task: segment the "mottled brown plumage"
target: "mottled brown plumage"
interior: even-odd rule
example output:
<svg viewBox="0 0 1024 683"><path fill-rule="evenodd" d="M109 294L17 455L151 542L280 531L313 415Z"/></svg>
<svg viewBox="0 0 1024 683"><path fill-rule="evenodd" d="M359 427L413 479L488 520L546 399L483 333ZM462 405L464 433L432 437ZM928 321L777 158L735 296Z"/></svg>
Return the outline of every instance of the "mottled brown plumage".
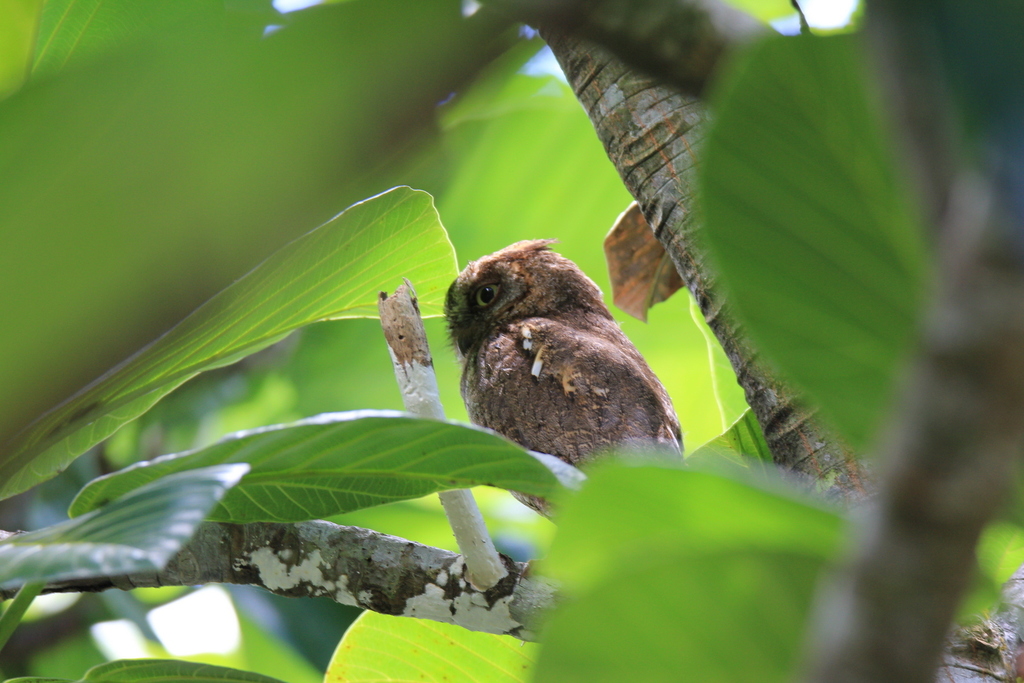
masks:
<svg viewBox="0 0 1024 683"><path fill-rule="evenodd" d="M555 240L522 241L469 264L449 288L445 308L451 338L463 367L461 390L471 421L498 432L529 449L554 455L577 467L595 452L621 443L660 444L678 452L682 445L680 427L668 395L648 365L611 316L598 287L571 261L548 249ZM518 494L519 499L546 515L547 502Z"/></svg>

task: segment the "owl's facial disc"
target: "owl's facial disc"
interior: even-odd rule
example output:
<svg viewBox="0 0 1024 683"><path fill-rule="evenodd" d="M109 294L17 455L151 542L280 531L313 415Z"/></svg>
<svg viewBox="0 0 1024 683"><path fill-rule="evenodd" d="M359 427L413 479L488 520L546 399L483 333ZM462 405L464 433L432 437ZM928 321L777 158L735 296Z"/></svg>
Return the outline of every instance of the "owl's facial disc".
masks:
<svg viewBox="0 0 1024 683"><path fill-rule="evenodd" d="M515 279L504 266L478 268L472 263L450 287L447 297L445 311L451 340L460 355L464 356L476 345L482 342L508 308L521 288L516 285Z"/></svg>

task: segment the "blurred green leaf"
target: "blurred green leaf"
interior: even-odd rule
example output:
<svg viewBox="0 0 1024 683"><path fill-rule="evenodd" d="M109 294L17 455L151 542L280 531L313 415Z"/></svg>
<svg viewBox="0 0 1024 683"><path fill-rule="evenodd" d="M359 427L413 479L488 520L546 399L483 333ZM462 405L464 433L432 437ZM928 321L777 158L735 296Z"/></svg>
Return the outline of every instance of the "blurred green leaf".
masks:
<svg viewBox="0 0 1024 683"><path fill-rule="evenodd" d="M32 78L52 76L72 60L98 54L109 48L160 30L165 31L191 21L204 20L223 13L223 0L179 0L163 3L126 2L122 0L46 0L41 16L33 57Z"/></svg>
<svg viewBox="0 0 1024 683"><path fill-rule="evenodd" d="M821 566L821 559L797 554L750 550L699 555L659 556L647 562L622 569L594 587L593 591L563 606L553 614L544 633L544 647L539 654L534 681L563 683L641 680L648 682L691 680L712 683L731 683L737 681L779 682L792 680L804 635L805 621Z"/></svg>
<svg viewBox="0 0 1024 683"><path fill-rule="evenodd" d="M588 480L582 491L566 501L555 542L543 566L543 573L562 582L569 595L589 589L622 567L627 567L662 554L699 556L717 552L777 551L817 557L831 557L840 541L842 524L837 515L780 492L774 492L709 473L664 467L639 467L616 463L598 464L588 470Z"/></svg>
<svg viewBox="0 0 1024 683"><path fill-rule="evenodd" d="M439 315L446 286L455 276L453 251L428 194L406 188L397 188L353 206L324 225L288 245L229 288L217 295L161 338L50 413L19 437L0 463L0 495L16 494L55 474L76 457L152 406L158 399L203 370L226 365L267 346L301 326L321 320L375 315L378 292L399 285L403 276L414 282L424 315Z"/></svg>
<svg viewBox="0 0 1024 683"><path fill-rule="evenodd" d="M841 540L840 517L790 497L705 473L676 469L609 464L592 468L583 491L565 504L555 542L540 571L560 581L568 601L553 613L544 629L544 646L538 659L536 681L631 681L641 670L643 680L760 681L789 681L804 634L804 623L821 566L834 555Z"/></svg>
<svg viewBox="0 0 1024 683"><path fill-rule="evenodd" d="M727 3L740 9L765 22L770 21L794 14L794 9L791 0L726 0Z"/></svg>
<svg viewBox="0 0 1024 683"><path fill-rule="evenodd" d="M976 623L985 615L995 611L1000 605L1002 589L1004 585L1024 563L1024 529L1012 523L998 521L987 525L978 543L976 550L978 569L973 579L970 591L960 605L957 618L960 623Z"/></svg>
<svg viewBox="0 0 1024 683"><path fill-rule="evenodd" d="M443 681L447 683L516 683L530 680L530 671L538 650L537 644L523 642L512 637L469 631L462 627L428 620L394 617L366 611L354 622L341 641L327 670L324 680L351 683L366 683L384 681Z"/></svg>
<svg viewBox="0 0 1024 683"><path fill-rule="evenodd" d="M410 417L393 411L355 411L348 413L325 414L287 425L278 425L232 435L208 447L137 464L94 480L79 493L68 512L74 516L90 511L106 501L172 473L228 462L248 462L253 469L210 515L213 520L231 522L268 521L291 522L317 518L455 488L488 485L548 497L560 489L554 474L520 447L491 432L465 425Z"/></svg>
<svg viewBox="0 0 1024 683"><path fill-rule="evenodd" d="M242 636L242 643L239 654L244 663L239 665L246 669L270 674L292 683L321 683L323 679L321 672L317 670L303 657L282 640L272 636L239 611L238 617Z"/></svg>
<svg viewBox="0 0 1024 683"><path fill-rule="evenodd" d="M83 671L107 661L86 630L70 637L51 647L42 649L37 653L32 653L28 671L38 676L62 680L75 680Z"/></svg>
<svg viewBox="0 0 1024 683"><path fill-rule="evenodd" d="M772 456L764 437L763 432L752 411L748 408L723 434L705 444L688 456L686 461L690 464L697 462L707 462L712 463L723 458L748 467L749 462L740 456L745 456L764 463L773 463Z"/></svg>
<svg viewBox="0 0 1024 683"><path fill-rule="evenodd" d="M137 571L158 570L187 542L208 512L230 487L236 484L249 468L244 463L204 468L167 477L140 488L100 509L77 518L33 532L12 537L0 542L0 584L5 587L31 581L50 581L119 575Z"/></svg>
<svg viewBox="0 0 1024 683"><path fill-rule="evenodd" d="M0 104L0 229L5 241L0 253L0 387L0 452L9 457L17 433L162 334L281 247L354 202L401 183L394 167L417 151L435 130L437 104L516 38L505 22L485 17L463 18L455 0L355 0L292 14L284 27L263 37L244 12L230 10L113 45L46 78L33 80Z"/></svg>
<svg viewBox="0 0 1024 683"><path fill-rule="evenodd" d="M92 668L77 683L165 683L169 681L184 681L238 683L284 683L278 679L250 672L219 666L176 660L150 659L134 659L109 662ZM72 682L67 679L38 678L26 677L11 680L19 683Z"/></svg>
<svg viewBox="0 0 1024 683"><path fill-rule="evenodd" d="M38 23L44 7L44 0L0 0L0 100L16 90L28 76L31 66L33 46L36 38Z"/></svg>
<svg viewBox="0 0 1024 683"><path fill-rule="evenodd" d="M707 238L731 298L757 344L786 374L808 391L856 448L867 445L890 398L898 366L909 350L921 312L926 276L925 243L906 191L899 181L862 72L863 66L855 36L768 38L740 56L715 97L715 117L708 137L702 177Z"/></svg>
<svg viewBox="0 0 1024 683"><path fill-rule="evenodd" d="M990 578L996 586L1002 586L1024 563L1024 529L1012 524L999 522L988 525L980 539L977 551L979 569Z"/></svg>

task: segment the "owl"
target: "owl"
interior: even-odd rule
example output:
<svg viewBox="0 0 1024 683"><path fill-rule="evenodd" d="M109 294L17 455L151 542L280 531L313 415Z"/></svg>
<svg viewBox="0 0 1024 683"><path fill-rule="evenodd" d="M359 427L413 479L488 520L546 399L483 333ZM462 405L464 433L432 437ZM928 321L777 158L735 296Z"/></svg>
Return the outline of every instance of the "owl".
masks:
<svg viewBox="0 0 1024 683"><path fill-rule="evenodd" d="M679 454L682 447L681 429L669 396L638 351L621 330L604 303L600 289L572 262L549 249L554 240L521 241L467 265L448 290L445 307L449 336L462 366L461 391L471 421L493 430L528 449L554 455L576 467L617 444L659 445ZM548 501L516 493L518 499L547 517L550 512Z"/></svg>

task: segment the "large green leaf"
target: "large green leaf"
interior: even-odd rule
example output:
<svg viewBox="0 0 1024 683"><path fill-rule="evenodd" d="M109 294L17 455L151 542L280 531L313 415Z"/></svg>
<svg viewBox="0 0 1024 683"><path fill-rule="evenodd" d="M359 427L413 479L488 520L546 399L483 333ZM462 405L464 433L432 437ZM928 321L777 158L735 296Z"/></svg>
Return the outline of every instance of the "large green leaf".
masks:
<svg viewBox="0 0 1024 683"><path fill-rule="evenodd" d="M465 425L415 418L391 411L356 411L348 413L325 414L288 425L279 425L231 435L208 447L144 462L94 480L79 493L69 511L72 516L87 512L111 499L168 474L228 462L247 462L253 467L250 472L210 515L211 520L234 522L265 521L291 522L318 518L449 489L488 485L551 497L560 488L554 474L522 448L489 431Z"/></svg>
<svg viewBox="0 0 1024 683"><path fill-rule="evenodd" d="M855 36L769 38L742 55L717 95L714 121L707 140L702 176L707 238L734 303L760 348L789 376L805 388L855 446L863 447L873 434L891 394L899 363L908 352L921 311L926 274L925 241L905 188L899 179L862 73L863 65Z"/></svg>
<svg viewBox="0 0 1024 683"><path fill-rule="evenodd" d="M537 646L510 637L470 631L458 626L426 620L388 616L366 610L347 630L326 671L325 683L365 683L385 681L422 681L436 683L517 683L527 681L537 652Z"/></svg>
<svg viewBox="0 0 1024 683"><path fill-rule="evenodd" d="M440 315L444 291L455 275L454 253L428 194L402 186L355 205L322 226L284 247L240 280L216 296L160 338L37 421L17 437L0 461L0 496L8 496L24 490L56 473L73 459L145 411L166 394L200 372L228 364L265 347L303 325L322 320L376 315L376 298L381 289L393 289L405 276L415 284L424 315Z"/></svg>
<svg viewBox="0 0 1024 683"><path fill-rule="evenodd" d="M0 458L10 457L15 437L41 416L158 337L276 251L352 203L409 180L394 169L431 138L438 102L465 82L487 60L514 39L501 22L481 16L467 22L452 0L357 0L290 14L283 28L262 37L260 8L270 8L269 0L233 2L195 0L167 3L132 3L104 0L96 18L110 7L112 25L116 5L161 5L141 11L151 18L186 4L209 6L209 18L179 22L172 30L144 28L125 41L106 42L50 77L34 79L0 104L0 225L0 319L4 320L0 343Z"/></svg>
<svg viewBox="0 0 1024 683"><path fill-rule="evenodd" d="M250 672L225 667L178 660L150 659L115 660L92 668L78 682L73 682L68 679L41 678L29 677L11 679L6 683L53 683L60 682L73 683L166 683L170 681L194 681L198 683L284 683L278 679Z"/></svg>
<svg viewBox="0 0 1024 683"><path fill-rule="evenodd" d="M806 617L821 566L821 559L795 554L748 550L730 553L716 552L701 556L659 556L646 563L624 569L595 586L592 592L564 606L551 617L537 664L536 683L604 682L632 680L673 682L687 680L715 683L750 681L765 683L791 681L804 635Z"/></svg>
<svg viewBox="0 0 1024 683"><path fill-rule="evenodd" d="M18 88L27 76L30 70L32 58L32 49L40 16L44 5L43 0L0 0L0 100Z"/></svg>
<svg viewBox="0 0 1024 683"><path fill-rule="evenodd" d="M567 502L559 521L559 534L543 566L545 574L564 583L569 594L595 585L621 566L631 565L651 553L685 553L695 556L724 551L768 550L824 557L833 553L840 538L841 519L835 514L779 492L770 491L710 473L665 467L639 467L609 463L588 469L588 480L582 491Z"/></svg>
<svg viewBox="0 0 1024 683"><path fill-rule="evenodd" d="M556 540L540 571L560 581L568 602L554 611L544 628L544 645L538 659L535 681L633 681L641 671L644 681L783 681L791 678L803 636L807 612L822 564L834 555L841 539L839 517L793 498L705 473L676 469L608 464L592 469L585 490L565 504Z"/></svg>
<svg viewBox="0 0 1024 683"><path fill-rule="evenodd" d="M96 511L41 530L12 537L0 543L0 586L6 587L23 583L86 578L96 576L114 576L134 572L161 569L191 536L213 506L231 486L235 485L249 468L242 463L204 468L167 477L140 488Z"/></svg>
<svg viewBox="0 0 1024 683"><path fill-rule="evenodd" d="M72 60L97 54L105 49L159 30L165 31L185 22L206 19L218 12L223 12L222 4L206 0L179 0L169 3L141 3L106 0L46 0L41 16L32 67L33 77L53 75Z"/></svg>

